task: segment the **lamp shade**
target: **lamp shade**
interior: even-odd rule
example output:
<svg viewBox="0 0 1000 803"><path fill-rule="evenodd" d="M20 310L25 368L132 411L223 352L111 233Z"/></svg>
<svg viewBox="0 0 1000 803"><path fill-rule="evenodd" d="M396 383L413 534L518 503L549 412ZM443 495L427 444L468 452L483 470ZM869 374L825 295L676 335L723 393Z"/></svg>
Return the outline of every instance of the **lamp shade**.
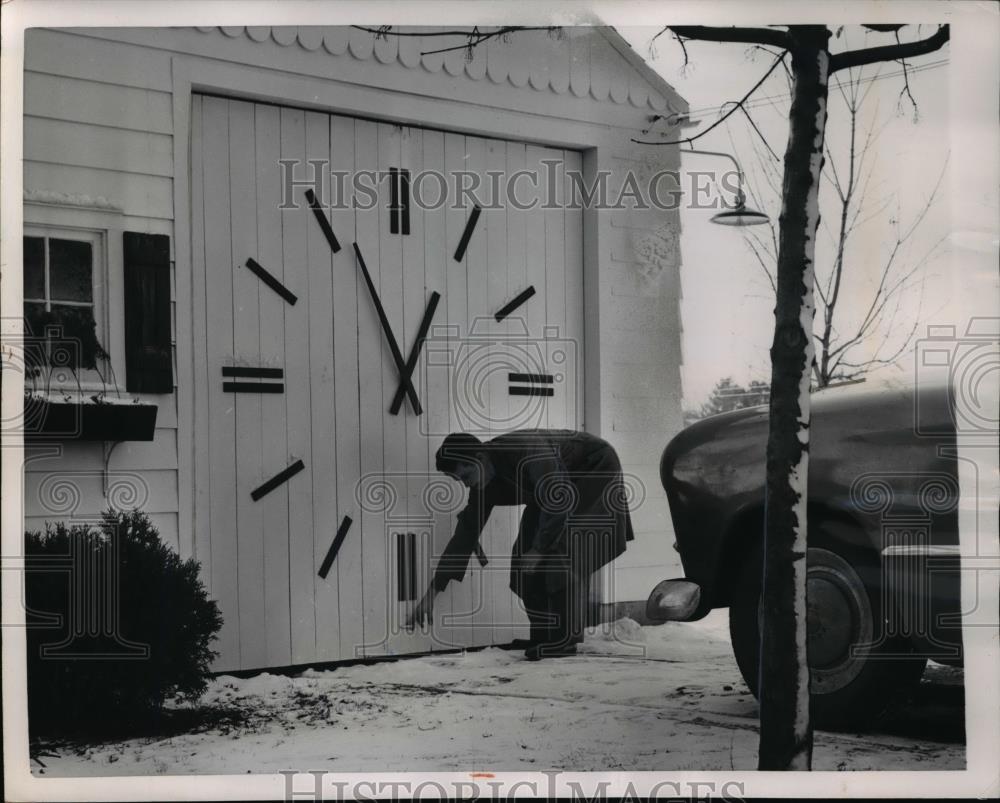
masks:
<svg viewBox="0 0 1000 803"><path fill-rule="evenodd" d="M765 224L769 222L769 218L763 213L747 207L743 204L739 204L736 208L724 211L712 216L711 221L719 225L736 226L749 226Z"/></svg>

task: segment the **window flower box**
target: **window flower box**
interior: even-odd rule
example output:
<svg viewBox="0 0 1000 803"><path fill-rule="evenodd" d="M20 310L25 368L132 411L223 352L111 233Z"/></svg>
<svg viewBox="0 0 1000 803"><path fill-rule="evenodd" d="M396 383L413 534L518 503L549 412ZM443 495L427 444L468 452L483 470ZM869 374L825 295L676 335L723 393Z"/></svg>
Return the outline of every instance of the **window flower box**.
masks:
<svg viewBox="0 0 1000 803"><path fill-rule="evenodd" d="M133 399L101 394L90 395L50 392L26 391L24 406L24 436L26 441L52 440L115 441L153 441L158 405Z"/></svg>

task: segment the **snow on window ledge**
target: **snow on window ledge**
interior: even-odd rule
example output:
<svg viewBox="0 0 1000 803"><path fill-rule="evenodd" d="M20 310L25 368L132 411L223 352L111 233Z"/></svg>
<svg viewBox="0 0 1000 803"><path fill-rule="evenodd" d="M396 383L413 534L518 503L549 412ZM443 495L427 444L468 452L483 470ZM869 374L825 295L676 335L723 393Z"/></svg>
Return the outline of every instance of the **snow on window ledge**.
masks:
<svg viewBox="0 0 1000 803"><path fill-rule="evenodd" d="M23 193L23 202L28 203L55 206L91 209L112 212L122 213L124 210L123 206L102 196L93 196L75 193L67 193L49 190L35 190L25 189Z"/></svg>
<svg viewBox="0 0 1000 803"><path fill-rule="evenodd" d="M85 389L66 389L32 390L25 387L25 400L33 400L51 403L66 403L82 405L148 405L154 403L142 400L136 396L124 393L120 395L114 389L106 388L96 391Z"/></svg>

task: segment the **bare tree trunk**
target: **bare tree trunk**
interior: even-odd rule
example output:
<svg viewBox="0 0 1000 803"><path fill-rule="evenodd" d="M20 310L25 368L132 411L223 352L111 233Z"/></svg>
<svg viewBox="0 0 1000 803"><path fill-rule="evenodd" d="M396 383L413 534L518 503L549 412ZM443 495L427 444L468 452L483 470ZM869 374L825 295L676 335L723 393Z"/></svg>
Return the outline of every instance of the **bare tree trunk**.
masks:
<svg viewBox="0 0 1000 803"><path fill-rule="evenodd" d="M823 159L829 61L827 45L830 33L825 26L791 26L793 91L788 142L784 159L783 199L780 225L776 285L776 325L771 352L772 367L766 489L764 578L761 616L760 719L759 770L810 769L813 734L809 718L809 675L806 648L806 518L810 408L810 376L815 355L813 336L814 303L813 298L815 238L819 219L818 190Z"/></svg>

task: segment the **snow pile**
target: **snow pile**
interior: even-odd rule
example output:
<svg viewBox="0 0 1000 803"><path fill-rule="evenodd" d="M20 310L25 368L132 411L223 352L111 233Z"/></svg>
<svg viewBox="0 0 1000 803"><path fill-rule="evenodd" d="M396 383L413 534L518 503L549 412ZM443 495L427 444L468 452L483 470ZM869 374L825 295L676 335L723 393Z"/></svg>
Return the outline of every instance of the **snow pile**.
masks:
<svg viewBox="0 0 1000 803"><path fill-rule="evenodd" d="M330 674L332 670L320 670L310 667L303 671L299 675L300 678L325 678Z"/></svg>
<svg viewBox="0 0 1000 803"><path fill-rule="evenodd" d="M640 648L645 644L647 639L645 629L633 619L625 617L609 623L605 623L589 629L585 632L585 641L580 650L587 653L602 654L631 654L636 652L636 648Z"/></svg>
<svg viewBox="0 0 1000 803"><path fill-rule="evenodd" d="M241 679L231 676L225 675L217 677L212 685L214 690L221 696L237 699L252 697L268 698L277 695L285 695L292 691L295 684L291 678L284 676L270 674L265 672L247 679Z"/></svg>

